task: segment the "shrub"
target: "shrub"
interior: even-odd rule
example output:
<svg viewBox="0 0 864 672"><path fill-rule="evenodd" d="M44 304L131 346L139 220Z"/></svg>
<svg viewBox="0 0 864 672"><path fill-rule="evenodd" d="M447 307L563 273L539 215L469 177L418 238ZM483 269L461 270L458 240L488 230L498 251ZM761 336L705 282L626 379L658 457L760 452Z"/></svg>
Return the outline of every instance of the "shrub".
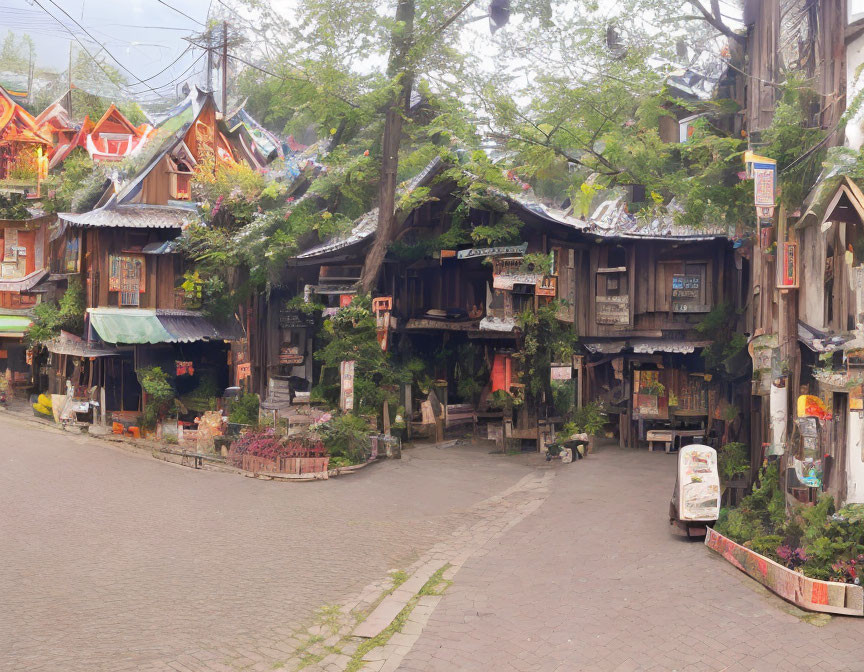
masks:
<svg viewBox="0 0 864 672"><path fill-rule="evenodd" d="M729 481L735 480L735 478L748 472L750 468L748 449L746 444L738 442L724 444L718 453L718 470L720 475L724 480Z"/></svg>
<svg viewBox="0 0 864 672"><path fill-rule="evenodd" d="M253 393L242 393L233 404L229 416L229 422L247 425L257 425L258 421L260 401L258 395Z"/></svg>
<svg viewBox="0 0 864 672"><path fill-rule="evenodd" d="M352 465L364 462L370 453L369 425L363 418L350 414L336 415L327 422L320 425L318 430L331 458L346 458Z"/></svg>
<svg viewBox="0 0 864 672"><path fill-rule="evenodd" d="M150 429L154 428L157 421L166 414L175 396L175 391L168 379L168 374L163 371L160 366L139 368L135 373L143 390L147 396L141 423L143 427Z"/></svg>

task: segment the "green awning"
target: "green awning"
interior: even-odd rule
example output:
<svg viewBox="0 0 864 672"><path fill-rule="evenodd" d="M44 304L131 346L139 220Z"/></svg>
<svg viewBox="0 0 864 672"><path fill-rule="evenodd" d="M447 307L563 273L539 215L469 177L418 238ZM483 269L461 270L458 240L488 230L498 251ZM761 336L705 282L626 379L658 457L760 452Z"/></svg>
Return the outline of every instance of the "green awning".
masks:
<svg viewBox="0 0 864 672"><path fill-rule="evenodd" d="M155 310L116 308L89 308L88 312L90 317L90 324L102 340L108 343L140 344L169 342L173 339L157 317Z"/></svg>
<svg viewBox="0 0 864 672"><path fill-rule="evenodd" d="M16 315L0 315L0 335L12 335L19 336L29 329L32 323L31 318L26 316Z"/></svg>

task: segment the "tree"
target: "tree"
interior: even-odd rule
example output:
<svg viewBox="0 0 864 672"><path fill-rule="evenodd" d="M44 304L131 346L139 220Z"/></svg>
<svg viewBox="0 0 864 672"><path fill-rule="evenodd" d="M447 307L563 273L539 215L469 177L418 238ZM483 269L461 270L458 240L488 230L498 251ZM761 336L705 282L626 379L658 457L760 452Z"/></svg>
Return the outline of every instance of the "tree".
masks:
<svg viewBox="0 0 864 672"><path fill-rule="evenodd" d="M35 45L31 37L25 33L17 37L10 29L0 46L0 71L5 71L27 75L36 55Z"/></svg>

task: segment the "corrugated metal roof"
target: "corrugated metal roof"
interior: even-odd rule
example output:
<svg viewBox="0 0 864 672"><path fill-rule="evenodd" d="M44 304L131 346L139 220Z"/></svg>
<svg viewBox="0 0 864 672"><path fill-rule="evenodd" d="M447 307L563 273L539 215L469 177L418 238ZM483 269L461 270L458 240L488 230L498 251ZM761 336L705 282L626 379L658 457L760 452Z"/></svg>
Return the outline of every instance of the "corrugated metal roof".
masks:
<svg viewBox="0 0 864 672"><path fill-rule="evenodd" d="M348 234L330 239L330 240L315 246L296 256L295 259L305 259L324 255L351 246L368 238L374 234L377 229L378 208L375 208L356 220L352 229Z"/></svg>
<svg viewBox="0 0 864 672"><path fill-rule="evenodd" d="M192 342L204 340L239 340L245 336L242 327L234 317L219 322L205 318L202 314L196 311L168 310L157 310L156 315L162 325L172 338L169 342Z"/></svg>
<svg viewBox="0 0 864 672"><path fill-rule="evenodd" d="M687 354L693 353L698 348L703 348L711 345L712 341L705 340L701 341L665 340L642 339L640 340L633 340L629 342L635 353L646 354L652 354L657 352Z"/></svg>
<svg viewBox="0 0 864 672"><path fill-rule="evenodd" d="M60 336L48 342L46 346L49 351L56 354L62 354L83 357L100 357L118 355L118 350L113 346L88 342L70 333L61 331Z"/></svg>
<svg viewBox="0 0 864 672"><path fill-rule="evenodd" d="M357 219L349 233L343 236L336 237L296 255L295 259L306 259L325 255L356 244L373 236L377 230L378 216L378 208L374 208ZM398 189L397 198L401 195L408 194L418 187L428 185L440 171L444 164L440 157L435 157L421 172Z"/></svg>
<svg viewBox="0 0 864 672"><path fill-rule="evenodd" d="M662 214L648 220L639 218L628 212L626 199L622 196L602 203L593 214L584 230L588 233L604 237L618 238L651 239L706 240L718 238L731 238L734 234L734 228L719 224L696 227L682 225L677 222L677 215L683 212L683 207L674 200L667 205Z"/></svg>
<svg viewBox="0 0 864 672"><path fill-rule="evenodd" d="M195 210L172 206L135 204L129 205L116 205L113 201L103 207L82 214L70 213L59 213L60 220L73 226L90 227L157 228L175 228L182 229L200 220Z"/></svg>
<svg viewBox="0 0 864 672"><path fill-rule="evenodd" d="M90 323L102 340L109 343L141 344L191 342L206 340L235 340L244 337L242 328L234 317L220 325L210 321L198 311L137 309L127 308L89 308Z"/></svg>

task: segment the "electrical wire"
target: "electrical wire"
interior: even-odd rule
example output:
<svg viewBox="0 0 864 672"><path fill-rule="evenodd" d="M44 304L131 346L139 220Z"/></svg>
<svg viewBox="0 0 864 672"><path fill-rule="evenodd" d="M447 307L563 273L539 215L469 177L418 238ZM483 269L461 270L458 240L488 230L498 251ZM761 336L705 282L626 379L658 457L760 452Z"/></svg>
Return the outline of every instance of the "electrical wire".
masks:
<svg viewBox="0 0 864 672"><path fill-rule="evenodd" d="M164 1L165 0L156 0L161 4L171 9L179 14L204 27L207 25L203 23Z"/></svg>
<svg viewBox="0 0 864 672"><path fill-rule="evenodd" d="M92 40L102 48L108 56L124 70L146 87L155 93L156 91L142 80L134 73L125 66L107 49L103 43L98 40L85 28L54 0L46 0L62 12ZM36 0L33 1L44 9L44 7Z"/></svg>
<svg viewBox="0 0 864 672"><path fill-rule="evenodd" d="M52 14L41 4L39 0L32 0L35 4L41 8L44 12L50 16L67 31L103 73L109 82L120 88L113 80L111 74L107 72L102 65L89 50L86 46L70 28L63 23Z"/></svg>
<svg viewBox="0 0 864 672"><path fill-rule="evenodd" d="M146 78L141 81L149 81L159 76L165 72L173 66L191 49L191 45L187 45L187 47L179 54L177 58L164 68L157 73L151 76Z"/></svg>

